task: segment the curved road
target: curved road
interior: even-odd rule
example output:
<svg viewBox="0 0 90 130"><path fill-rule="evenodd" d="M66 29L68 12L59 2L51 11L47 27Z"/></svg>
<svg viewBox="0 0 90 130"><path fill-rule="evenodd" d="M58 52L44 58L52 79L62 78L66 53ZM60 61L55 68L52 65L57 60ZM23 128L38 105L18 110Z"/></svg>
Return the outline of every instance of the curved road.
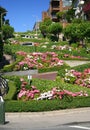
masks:
<svg viewBox="0 0 90 130"><path fill-rule="evenodd" d="M21 113L6 113L6 122L8 122L4 125L0 125L0 130L90 130L90 108L80 108L76 109L71 109L55 111L47 112L41 112L35 113L37 112Z"/></svg>

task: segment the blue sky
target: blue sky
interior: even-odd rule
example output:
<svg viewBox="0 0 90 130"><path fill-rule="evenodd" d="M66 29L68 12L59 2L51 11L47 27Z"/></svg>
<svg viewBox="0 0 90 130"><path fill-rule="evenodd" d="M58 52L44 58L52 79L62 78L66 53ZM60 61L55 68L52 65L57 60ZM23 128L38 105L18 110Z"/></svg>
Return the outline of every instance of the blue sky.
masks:
<svg viewBox="0 0 90 130"><path fill-rule="evenodd" d="M47 10L49 7L49 1L51 0L0 0L0 6L1 6L7 10L8 11L6 16L5 19L9 19L10 23L11 26L14 27L15 31L18 32L24 32L28 30L32 30L34 25L36 21L40 21L42 18L42 11L47 11Z"/></svg>

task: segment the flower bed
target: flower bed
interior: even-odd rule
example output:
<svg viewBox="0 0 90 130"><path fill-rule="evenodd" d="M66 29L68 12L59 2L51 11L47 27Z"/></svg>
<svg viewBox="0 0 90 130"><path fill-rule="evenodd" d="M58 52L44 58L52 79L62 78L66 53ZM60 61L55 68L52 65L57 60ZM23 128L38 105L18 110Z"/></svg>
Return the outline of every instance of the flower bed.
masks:
<svg viewBox="0 0 90 130"><path fill-rule="evenodd" d="M61 90L56 87L52 88L50 91L44 92L43 93L34 86L30 86L29 90L28 88L27 90L26 85L28 84L22 77L21 79L21 89L19 93L18 94L18 99L21 100L27 101L30 100L42 100L47 99L52 100L50 99L55 99L59 98L60 100L63 99L64 96L76 97L79 96L88 96L88 94L86 92L82 91L77 92L73 92L66 90Z"/></svg>
<svg viewBox="0 0 90 130"><path fill-rule="evenodd" d="M42 68L50 68L56 66L60 66L64 65L64 62L58 58L58 54L57 54L54 52L47 52L45 53L35 52L27 54L26 52L19 51L21 52L17 52L17 55L23 56L23 60L19 62L18 63L15 67L14 70L25 70L37 68L37 69Z"/></svg>
<svg viewBox="0 0 90 130"><path fill-rule="evenodd" d="M67 59L71 59L84 60L88 60L88 58L83 57L79 56L75 56L70 54L65 54L64 53L63 58Z"/></svg>
<svg viewBox="0 0 90 130"><path fill-rule="evenodd" d="M74 70L68 70L70 71L66 70L68 72L66 72L64 80L67 82L79 85L85 87L90 88L90 68L88 68L87 70L86 68L83 72L79 72Z"/></svg>
<svg viewBox="0 0 90 130"><path fill-rule="evenodd" d="M24 79L18 76L4 76L8 79L9 83L9 91L10 91L5 97L5 111L8 112L33 112L46 111L57 110L73 108L84 107L90 107L90 89L85 87L78 87L77 85L73 85L71 84L65 83L58 78L56 81L48 80L36 79L32 79L32 84L30 85L28 80L26 76L23 77ZM13 80L13 85L12 83ZM21 78L21 82L20 80ZM12 91L12 95L11 93Z"/></svg>

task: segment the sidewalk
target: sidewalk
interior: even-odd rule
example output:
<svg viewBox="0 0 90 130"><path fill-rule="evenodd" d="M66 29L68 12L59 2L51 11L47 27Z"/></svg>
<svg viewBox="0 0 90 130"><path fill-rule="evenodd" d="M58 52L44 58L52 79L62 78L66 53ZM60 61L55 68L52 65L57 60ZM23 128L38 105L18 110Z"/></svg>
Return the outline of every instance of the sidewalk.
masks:
<svg viewBox="0 0 90 130"><path fill-rule="evenodd" d="M61 125L74 122L90 122L90 107L86 108L82 108L72 109L62 110L46 112L31 112L23 113L25 112L19 113L6 113L6 124L4 125L0 125L0 130L43 130L40 128L48 128L46 127L50 128L58 125L62 126Z"/></svg>
<svg viewBox="0 0 90 130"><path fill-rule="evenodd" d="M90 63L90 61L85 61L73 60L64 60L64 62L70 66L71 67L72 67L85 64Z"/></svg>

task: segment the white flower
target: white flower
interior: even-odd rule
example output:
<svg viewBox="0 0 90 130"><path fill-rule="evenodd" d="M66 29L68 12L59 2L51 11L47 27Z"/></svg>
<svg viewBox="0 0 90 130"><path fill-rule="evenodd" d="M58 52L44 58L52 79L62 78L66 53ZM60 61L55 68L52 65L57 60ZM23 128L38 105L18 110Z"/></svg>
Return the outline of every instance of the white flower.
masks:
<svg viewBox="0 0 90 130"><path fill-rule="evenodd" d="M47 48L47 46L43 45L42 48Z"/></svg>
<svg viewBox="0 0 90 130"><path fill-rule="evenodd" d="M34 57L28 54L27 57L28 58L32 58Z"/></svg>
<svg viewBox="0 0 90 130"><path fill-rule="evenodd" d="M56 47L56 45L54 45L50 48L53 49L57 48Z"/></svg>

